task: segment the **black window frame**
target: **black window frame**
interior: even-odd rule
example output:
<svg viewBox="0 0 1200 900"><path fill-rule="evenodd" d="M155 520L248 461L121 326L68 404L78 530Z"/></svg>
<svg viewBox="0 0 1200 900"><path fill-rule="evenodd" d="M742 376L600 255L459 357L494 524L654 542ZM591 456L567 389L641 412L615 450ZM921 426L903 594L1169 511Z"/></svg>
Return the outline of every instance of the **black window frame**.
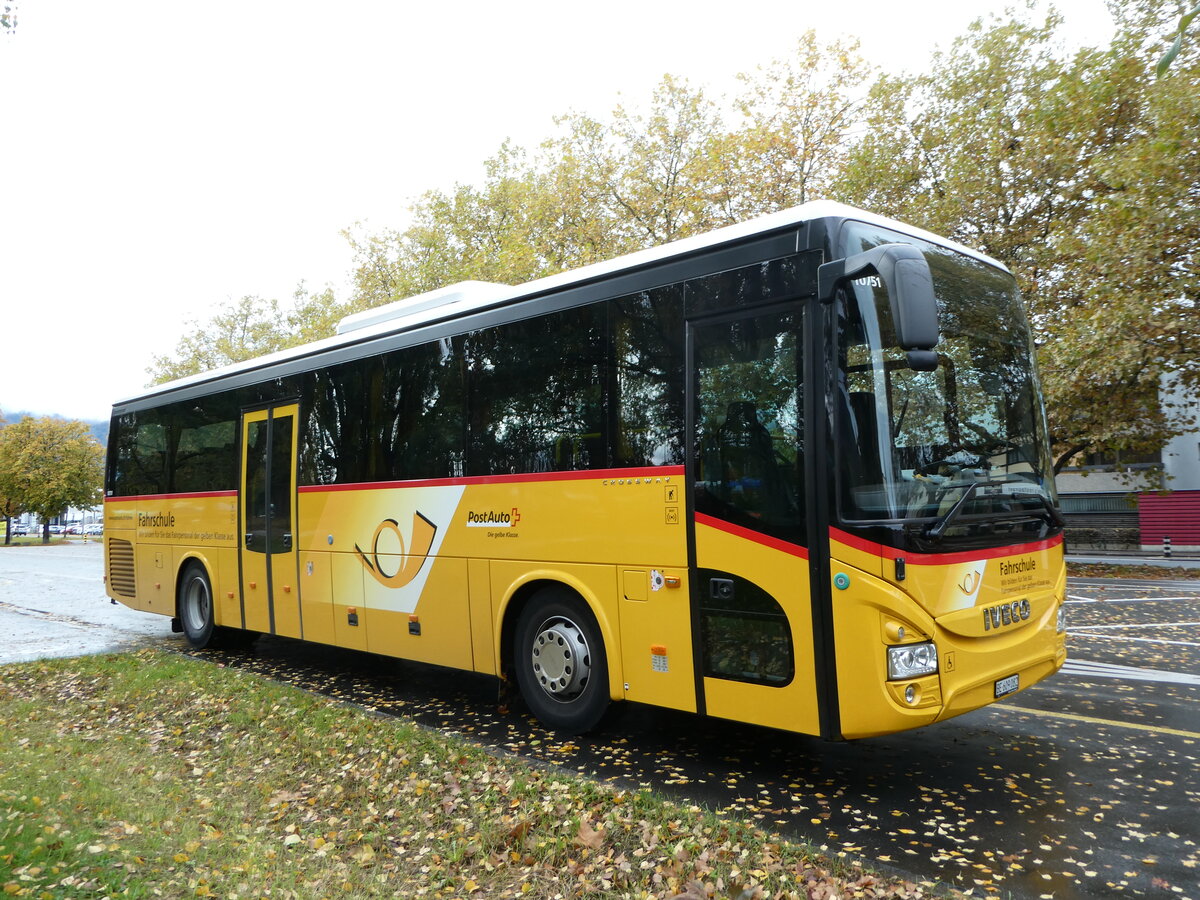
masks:
<svg viewBox="0 0 1200 900"><path fill-rule="evenodd" d="M449 449L446 463L419 468L373 464L329 480L311 465L312 447L308 422L317 398L316 382L339 365L373 365L372 360L410 355L418 348L465 341L473 333L547 319L565 311L598 316L604 320L605 344L597 353L603 361L597 427L602 446L599 452L572 453L572 470L683 464L685 382L684 318L722 302L731 307L760 302L787 284L788 292L804 292L795 282L809 279L808 266L792 263L806 252L799 250L806 225L799 222L770 233L572 285L532 294L493 308L425 325L418 325L273 362L207 378L191 379L163 393L137 398L114 406L106 493L112 498L174 492L174 472L168 471L152 485L128 481L128 457L121 452L130 415L168 415L187 406L204 407L219 398L229 405L237 441L241 411L299 397L300 406L300 485L429 479L488 474L526 474L472 464L469 421L461 423L462 446ZM675 305L668 317L678 329L660 345L658 370L652 376L662 382L660 395L673 403L665 416L668 447L656 456L624 453L619 438L633 420L625 421L612 332L623 301L651 293ZM208 491L237 490L237 450L229 454L234 475L190 486ZM469 376L463 369L464 420L469 417Z"/></svg>

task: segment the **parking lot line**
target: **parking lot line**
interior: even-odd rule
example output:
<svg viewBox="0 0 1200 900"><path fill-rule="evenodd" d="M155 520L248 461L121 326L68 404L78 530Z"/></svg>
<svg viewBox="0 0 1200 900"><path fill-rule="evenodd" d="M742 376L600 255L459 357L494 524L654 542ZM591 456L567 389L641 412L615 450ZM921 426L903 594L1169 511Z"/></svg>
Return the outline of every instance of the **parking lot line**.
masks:
<svg viewBox="0 0 1200 900"><path fill-rule="evenodd" d="M1177 641L1164 639L1140 638L1109 634L1095 634L1085 630L1067 632L1073 637L1080 638L1088 638L1096 640L1114 640L1141 643L1161 644L1173 646L1192 647L1200 647L1200 642Z"/></svg>
<svg viewBox="0 0 1200 900"><path fill-rule="evenodd" d="M1096 630L1113 630L1117 629L1126 630L1142 628L1155 628L1185 626L1200 626L1200 621L1186 621L1182 622L1123 623L1107 624L1099 624L1082 626L1078 629L1068 629L1069 634L1080 634Z"/></svg>
<svg viewBox="0 0 1200 900"><path fill-rule="evenodd" d="M1076 596L1068 594L1065 604L1104 604L1127 603L1148 603L1166 601L1195 600L1200 599L1200 595L1190 595L1167 597L1148 597L1096 599Z"/></svg>
<svg viewBox="0 0 1200 900"><path fill-rule="evenodd" d="M1063 674L1089 678L1109 678L1130 681L1138 681L1160 683L1181 684L1193 686L1200 685L1200 675L1154 669L1143 668L1086 660L1068 659L1060 671Z"/></svg>
<svg viewBox="0 0 1200 900"><path fill-rule="evenodd" d="M1070 713L1017 706L1008 704L997 703L987 708L1029 714L1046 718L1056 718L1096 725L1105 725L1118 728L1182 737L1200 741L1200 733L1130 722L1116 721Z"/></svg>

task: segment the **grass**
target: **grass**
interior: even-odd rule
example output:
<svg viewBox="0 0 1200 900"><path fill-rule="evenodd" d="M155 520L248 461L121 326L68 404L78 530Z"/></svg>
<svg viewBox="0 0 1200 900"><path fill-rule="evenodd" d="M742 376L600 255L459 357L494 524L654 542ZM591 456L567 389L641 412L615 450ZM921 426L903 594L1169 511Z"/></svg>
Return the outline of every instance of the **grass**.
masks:
<svg viewBox="0 0 1200 900"><path fill-rule="evenodd" d="M43 546L42 536L40 532L36 535L14 535L6 545L2 531L0 531L0 551L7 546ZM84 535L51 535L50 545L84 543ZM102 543L103 539L102 535L88 535L86 543Z"/></svg>
<svg viewBox="0 0 1200 900"><path fill-rule="evenodd" d="M928 897L933 887L865 874L863 868L823 860L810 847L783 842L748 825L722 820L698 808L669 804L650 794L617 791L577 777L493 754L457 739L244 673L157 649L126 654L0 666L0 895L37 898L130 897L316 898L321 897L680 897L687 898Z"/></svg>

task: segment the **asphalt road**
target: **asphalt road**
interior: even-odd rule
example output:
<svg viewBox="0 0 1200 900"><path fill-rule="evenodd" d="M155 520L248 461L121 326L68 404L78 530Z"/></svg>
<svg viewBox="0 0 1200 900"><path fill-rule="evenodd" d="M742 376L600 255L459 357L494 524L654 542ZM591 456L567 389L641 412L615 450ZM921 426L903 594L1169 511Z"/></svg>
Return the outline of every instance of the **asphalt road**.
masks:
<svg viewBox="0 0 1200 900"><path fill-rule="evenodd" d="M171 635L168 619L150 615L111 603L104 593L102 545L96 541L0 547L0 664L37 659L116 651Z"/></svg>
<svg viewBox="0 0 1200 900"><path fill-rule="evenodd" d="M1200 582L1070 581L1069 663L1061 674L999 704L923 730L853 743L835 743L641 707L625 707L596 735L564 741L541 728L518 708L502 712L494 679L266 637L244 653L197 653L375 709L403 716L536 761L562 766L626 786L643 786L759 823L768 830L824 847L828 853L905 873L916 880L949 882L980 896L1031 898L1200 897ZM82 582L55 581L52 561L81 578L66 555L13 572L5 557L0 551L0 628L6 628L13 604L50 610L47 592L61 599ZM150 621L166 634L165 619L125 610L125 614ZM77 626L95 611L66 613ZM94 604L95 587L88 585L79 602ZM141 641L145 635L121 630L122 640Z"/></svg>

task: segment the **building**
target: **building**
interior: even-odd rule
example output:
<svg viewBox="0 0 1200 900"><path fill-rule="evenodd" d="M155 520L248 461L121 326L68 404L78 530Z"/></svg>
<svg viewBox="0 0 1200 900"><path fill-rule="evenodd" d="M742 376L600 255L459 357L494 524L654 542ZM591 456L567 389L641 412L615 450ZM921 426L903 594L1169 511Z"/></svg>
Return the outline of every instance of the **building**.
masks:
<svg viewBox="0 0 1200 900"><path fill-rule="evenodd" d="M1139 495L1138 509L1141 545L1142 550L1160 550L1169 546L1172 550L1200 552L1200 396L1186 394L1178 384L1164 381L1163 401L1178 407L1193 418L1193 428L1169 442L1162 451L1161 467L1163 491L1144 492Z"/></svg>
<svg viewBox="0 0 1200 900"><path fill-rule="evenodd" d="M1164 404L1192 419L1192 426L1151 457L1123 457L1118 453L1091 453L1063 470L1056 479L1071 546L1104 549L1139 549L1152 552L1200 552L1200 396L1185 392L1174 379L1165 378L1159 393Z"/></svg>

